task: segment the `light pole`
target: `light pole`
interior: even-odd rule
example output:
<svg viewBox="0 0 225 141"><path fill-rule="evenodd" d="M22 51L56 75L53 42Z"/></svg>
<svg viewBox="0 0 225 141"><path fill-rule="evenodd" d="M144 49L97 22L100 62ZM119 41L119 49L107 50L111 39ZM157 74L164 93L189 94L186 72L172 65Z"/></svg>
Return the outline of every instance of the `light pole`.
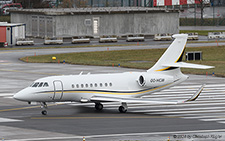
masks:
<svg viewBox="0 0 225 141"><path fill-rule="evenodd" d="M214 4L214 0L212 0L213 12L213 25L215 25L215 13Z"/></svg>
<svg viewBox="0 0 225 141"><path fill-rule="evenodd" d="M197 5L195 3L195 15L194 13L195 19L194 18L195 23L195 27L196 25L196 11Z"/></svg>

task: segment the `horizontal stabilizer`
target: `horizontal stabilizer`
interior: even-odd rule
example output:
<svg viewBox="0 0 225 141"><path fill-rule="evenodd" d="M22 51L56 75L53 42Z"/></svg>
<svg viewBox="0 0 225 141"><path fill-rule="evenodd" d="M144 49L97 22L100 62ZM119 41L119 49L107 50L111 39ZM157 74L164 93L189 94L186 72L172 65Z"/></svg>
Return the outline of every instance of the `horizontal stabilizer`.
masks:
<svg viewBox="0 0 225 141"><path fill-rule="evenodd" d="M167 67L175 67L186 68L190 68L203 69L207 69L214 68L214 66L201 65L197 64L188 63L182 62L176 62L178 63L174 63L162 64L162 66Z"/></svg>

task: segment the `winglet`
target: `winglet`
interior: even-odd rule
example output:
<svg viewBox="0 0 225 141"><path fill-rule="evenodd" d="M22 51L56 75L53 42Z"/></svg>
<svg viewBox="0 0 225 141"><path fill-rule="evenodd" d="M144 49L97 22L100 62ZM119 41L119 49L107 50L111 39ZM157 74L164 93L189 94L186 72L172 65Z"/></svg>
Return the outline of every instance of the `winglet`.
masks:
<svg viewBox="0 0 225 141"><path fill-rule="evenodd" d="M201 93L205 85L204 83L192 97L185 101L182 102L184 103L192 101L195 101Z"/></svg>

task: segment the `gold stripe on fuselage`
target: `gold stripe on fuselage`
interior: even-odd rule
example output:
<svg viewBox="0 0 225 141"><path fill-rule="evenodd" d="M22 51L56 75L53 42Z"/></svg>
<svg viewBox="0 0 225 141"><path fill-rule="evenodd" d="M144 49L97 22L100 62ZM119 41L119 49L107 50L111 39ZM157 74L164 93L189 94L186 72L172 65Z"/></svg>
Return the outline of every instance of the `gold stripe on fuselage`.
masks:
<svg viewBox="0 0 225 141"><path fill-rule="evenodd" d="M79 90L75 91L77 90L73 91L71 91L67 90L62 92L65 93L87 93L100 94L115 95L137 95L150 92L151 91L152 91L168 86L172 84L171 82L170 84L164 85L160 87L155 88L142 91L138 92L112 92L96 91L90 91L86 90L82 91ZM50 91L52 92L43 92L46 93L54 93L54 91ZM55 92L58 93L62 93L60 92Z"/></svg>

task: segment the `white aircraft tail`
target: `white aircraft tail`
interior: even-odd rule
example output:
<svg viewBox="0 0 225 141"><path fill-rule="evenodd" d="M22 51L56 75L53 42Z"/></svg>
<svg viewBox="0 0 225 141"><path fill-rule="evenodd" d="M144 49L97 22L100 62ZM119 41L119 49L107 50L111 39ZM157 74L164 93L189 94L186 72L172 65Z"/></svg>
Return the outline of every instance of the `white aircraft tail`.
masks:
<svg viewBox="0 0 225 141"><path fill-rule="evenodd" d="M149 72L162 72L170 70L178 69L182 67L188 68L192 68L205 69L213 68L212 66L200 65L188 63L181 62L184 52L188 36L187 34L177 34L173 35L173 39L174 37L175 39L172 43L164 53L154 66L148 70L146 71Z"/></svg>

